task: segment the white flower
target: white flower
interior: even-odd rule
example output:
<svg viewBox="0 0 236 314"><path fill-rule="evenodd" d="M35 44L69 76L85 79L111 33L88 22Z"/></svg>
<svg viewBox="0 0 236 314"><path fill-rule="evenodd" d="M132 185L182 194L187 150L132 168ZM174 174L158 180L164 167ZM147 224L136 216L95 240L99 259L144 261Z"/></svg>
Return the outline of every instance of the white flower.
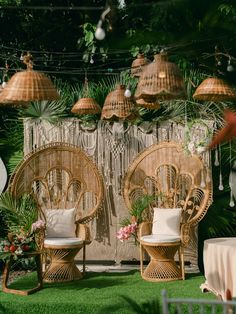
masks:
<svg viewBox="0 0 236 314"><path fill-rule="evenodd" d="M16 254L19 255L17 254L22 254L23 251L19 246L15 252L15 254Z"/></svg>

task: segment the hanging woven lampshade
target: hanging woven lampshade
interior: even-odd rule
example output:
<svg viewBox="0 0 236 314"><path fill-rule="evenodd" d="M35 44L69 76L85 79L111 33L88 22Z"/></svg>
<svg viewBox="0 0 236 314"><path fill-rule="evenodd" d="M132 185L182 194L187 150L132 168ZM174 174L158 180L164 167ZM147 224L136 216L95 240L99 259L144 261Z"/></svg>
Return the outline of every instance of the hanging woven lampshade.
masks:
<svg viewBox="0 0 236 314"><path fill-rule="evenodd" d="M28 102L32 101L55 100L59 99L59 95L53 84L49 78L44 74L33 70L32 55L28 54L24 57L24 61L27 65L27 70L15 73L8 82L1 94L0 101L2 103L21 103Z"/></svg>
<svg viewBox="0 0 236 314"><path fill-rule="evenodd" d="M223 80L218 78L212 77L213 78L208 78L203 81L197 88L193 96L194 99L208 101L232 101L236 99L236 91L231 87Z"/></svg>
<svg viewBox="0 0 236 314"><path fill-rule="evenodd" d="M83 97L78 100L72 108L71 111L72 113L81 115L92 114L97 114L101 112L101 109L94 98L90 97L89 96L89 88L87 76L85 74L85 79L82 93L83 95Z"/></svg>
<svg viewBox="0 0 236 314"><path fill-rule="evenodd" d="M138 116L137 115L136 109L131 97L125 97L124 95L125 89L125 85L118 85L115 90L109 93L106 98L102 109L101 118L104 119L114 120L121 119L126 119L131 120Z"/></svg>
<svg viewBox="0 0 236 314"><path fill-rule="evenodd" d="M150 63L150 60L146 59L144 55L145 54L138 54L137 58L132 62L131 69L131 75L135 77L140 77L141 73L142 73L143 69L146 65Z"/></svg>
<svg viewBox="0 0 236 314"><path fill-rule="evenodd" d="M145 108L152 109L158 109L160 108L160 104L156 102L152 102L146 101L145 100L141 98L142 99L137 99L136 101L137 105Z"/></svg>
<svg viewBox="0 0 236 314"><path fill-rule="evenodd" d="M159 100L168 100L172 99L185 98L186 93L185 91L183 78L179 69L174 63L167 61L167 53L161 53L154 56L154 61L145 67L140 77L135 94L136 100L141 99L145 101L156 103Z"/></svg>
<svg viewBox="0 0 236 314"><path fill-rule="evenodd" d="M92 114L97 114L101 112L101 110L95 99L88 97L84 98L80 98L75 104L72 108L71 111L72 113L81 115Z"/></svg>

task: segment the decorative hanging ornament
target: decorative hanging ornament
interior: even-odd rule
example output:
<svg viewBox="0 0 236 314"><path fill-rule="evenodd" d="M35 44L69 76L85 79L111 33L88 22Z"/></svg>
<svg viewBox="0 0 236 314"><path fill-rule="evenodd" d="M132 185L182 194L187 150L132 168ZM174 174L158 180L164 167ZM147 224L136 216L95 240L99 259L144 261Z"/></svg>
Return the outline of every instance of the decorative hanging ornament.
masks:
<svg viewBox="0 0 236 314"><path fill-rule="evenodd" d="M106 98L102 109L101 118L110 120L125 119L132 120L136 118L137 116L137 112L135 106L133 102L132 97L126 97L124 96L125 90L125 85L118 85L115 90L109 93Z"/></svg>
<svg viewBox="0 0 236 314"><path fill-rule="evenodd" d="M71 110L72 113L81 115L92 114L97 114L101 112L101 110L98 104L94 98L89 97L89 93L88 80L85 74L85 80L83 90L83 96L85 97L80 98L74 105Z"/></svg>
<svg viewBox="0 0 236 314"><path fill-rule="evenodd" d="M140 77L135 94L136 100L142 99L147 102L158 103L159 100L168 100L172 99L185 98L186 94L182 75L178 67L173 63L167 61L167 55L165 52L161 52L161 53L154 56L154 61L146 66L143 71Z"/></svg>
<svg viewBox="0 0 236 314"><path fill-rule="evenodd" d="M223 80L218 78L212 77L204 80L197 88L193 96L193 98L197 100L210 101L232 101L236 99L236 91L231 87Z"/></svg>
<svg viewBox="0 0 236 314"><path fill-rule="evenodd" d="M27 70L15 73L8 82L0 96L0 103L23 103L33 101L41 101L46 100L50 101L59 99L59 95L53 84L49 78L44 74L40 72L33 70L33 65L32 58L31 54L27 53L23 58L23 62L27 65Z"/></svg>
<svg viewBox="0 0 236 314"><path fill-rule="evenodd" d="M141 74L145 66L150 63L150 60L146 59L148 58L145 58L144 54L138 54L137 58L132 62L131 69L131 75L135 77L140 77Z"/></svg>

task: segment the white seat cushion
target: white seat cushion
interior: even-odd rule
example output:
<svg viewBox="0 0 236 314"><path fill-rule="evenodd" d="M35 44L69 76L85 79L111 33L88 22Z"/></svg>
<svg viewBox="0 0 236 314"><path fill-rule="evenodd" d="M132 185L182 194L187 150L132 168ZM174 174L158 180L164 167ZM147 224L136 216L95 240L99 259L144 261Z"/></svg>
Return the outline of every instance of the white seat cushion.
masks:
<svg viewBox="0 0 236 314"><path fill-rule="evenodd" d="M157 235L151 234L153 235L146 235L141 237L140 240L144 242L151 243L159 243L172 242L176 242L180 241L180 237L171 235Z"/></svg>
<svg viewBox="0 0 236 314"><path fill-rule="evenodd" d="M46 236L49 238L58 238L56 237L62 238L66 237L71 238L75 237L75 231L76 227L75 222L75 208L71 208L73 209L46 209L45 211L46 223Z"/></svg>
<svg viewBox="0 0 236 314"><path fill-rule="evenodd" d="M180 226L181 218L182 208L154 208L153 224L152 229L152 234L163 235L170 235L179 237L180 235Z"/></svg>
<svg viewBox="0 0 236 314"><path fill-rule="evenodd" d="M66 246L72 245L70 246L82 244L83 242L83 240L79 238L46 238L44 241L44 245L63 246L61 247Z"/></svg>

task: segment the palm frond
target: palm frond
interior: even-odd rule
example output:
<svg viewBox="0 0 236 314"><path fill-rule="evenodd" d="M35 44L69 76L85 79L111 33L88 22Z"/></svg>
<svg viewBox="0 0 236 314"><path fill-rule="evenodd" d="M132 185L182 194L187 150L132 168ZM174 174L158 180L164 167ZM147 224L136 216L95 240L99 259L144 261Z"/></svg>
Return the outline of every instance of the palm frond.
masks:
<svg viewBox="0 0 236 314"><path fill-rule="evenodd" d="M32 223L36 221L38 217L37 207L33 199L30 195L23 195L19 198L15 198L8 192L6 192L0 195L0 212L3 218L9 232L16 234L22 233L22 232L26 234L30 233L31 229Z"/></svg>
<svg viewBox="0 0 236 314"><path fill-rule="evenodd" d="M11 175L14 171L19 163L23 160L24 155L22 150L18 151L17 151L12 154L9 159L6 165L9 173Z"/></svg>
<svg viewBox="0 0 236 314"><path fill-rule="evenodd" d="M60 121L60 120L68 115L65 113L66 107L66 102L65 98L60 100L54 101L48 102L50 101L46 101L38 102L40 101L31 102L31 103L28 108L20 111L22 117L27 118L25 117L30 118L34 120L45 121L52 123L56 123Z"/></svg>

